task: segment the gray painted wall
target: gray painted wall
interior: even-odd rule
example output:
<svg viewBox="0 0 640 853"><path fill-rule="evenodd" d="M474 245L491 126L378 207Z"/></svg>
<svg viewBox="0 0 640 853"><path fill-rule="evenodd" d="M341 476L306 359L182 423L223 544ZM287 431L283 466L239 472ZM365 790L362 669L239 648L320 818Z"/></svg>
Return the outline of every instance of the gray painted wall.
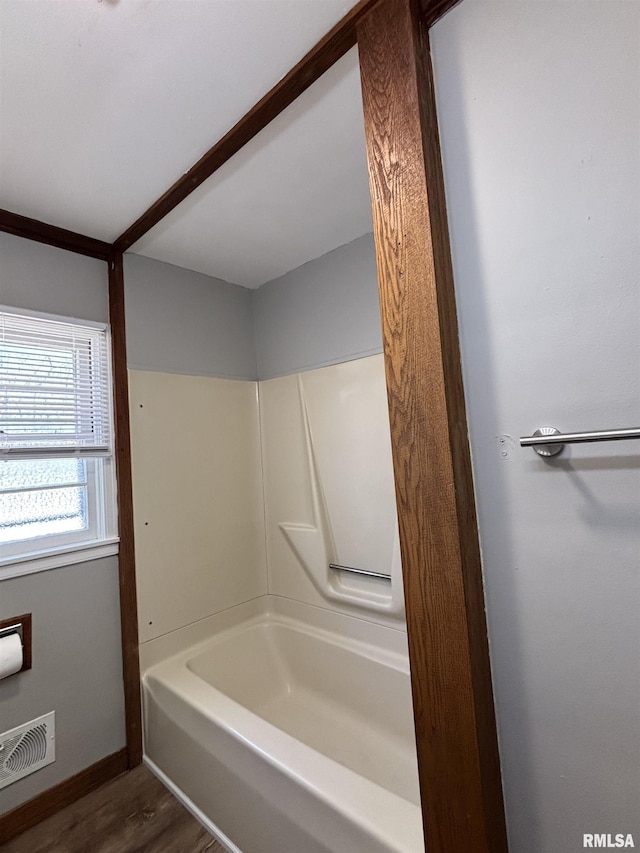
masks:
<svg viewBox="0 0 640 853"><path fill-rule="evenodd" d="M256 362L250 290L189 270L133 254L127 254L124 259L126 320L127 324L127 358L129 368L183 374L213 376L240 379L256 379Z"/></svg>
<svg viewBox="0 0 640 853"><path fill-rule="evenodd" d="M464 1L434 26L431 32L460 325L465 385L479 517L492 660L510 842L512 853L566 853L583 849L583 833L633 833L636 849L640 844L640 618L640 449L637 442L573 446L550 464L517 444L517 438L545 425L567 431L635 426L640 420L640 308L638 238L640 231L640 73L638 47L640 5L627 2L523 3Z"/></svg>
<svg viewBox="0 0 640 853"><path fill-rule="evenodd" d="M105 262L86 257L4 233L0 233L0 305L100 322L108 320L107 266Z"/></svg>
<svg viewBox="0 0 640 853"><path fill-rule="evenodd" d="M33 632L33 669L0 681L1 718L3 731L53 710L56 714L56 762L9 786L0 793L0 812L5 812L125 746L124 707L121 658L118 571L117 557L112 557L3 581L0 585L0 619L31 611Z"/></svg>
<svg viewBox="0 0 640 853"><path fill-rule="evenodd" d="M134 254L125 254L125 288L127 327L127 357L129 368L174 373L244 379L266 379L382 352L382 345L373 236L368 234L252 291L202 274Z"/></svg>
<svg viewBox="0 0 640 853"><path fill-rule="evenodd" d="M259 379L267 379L382 352L382 344L373 235L369 234L336 249L253 291L253 304L258 372Z"/></svg>
<svg viewBox="0 0 640 853"><path fill-rule="evenodd" d="M0 681L0 730L6 730L55 709L57 729L56 762L4 789L0 795L0 812L7 811L124 746L125 742L117 557L113 557L50 570L0 582L0 619L30 611L33 615L33 669ZM0 304L97 321L108 319L107 264L6 234L0 234Z"/></svg>

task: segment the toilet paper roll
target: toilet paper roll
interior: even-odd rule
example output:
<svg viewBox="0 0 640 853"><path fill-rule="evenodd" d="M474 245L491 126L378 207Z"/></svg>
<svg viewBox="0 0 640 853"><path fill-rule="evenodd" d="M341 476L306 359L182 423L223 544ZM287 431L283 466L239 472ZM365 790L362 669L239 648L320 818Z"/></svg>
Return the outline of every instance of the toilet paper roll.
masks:
<svg viewBox="0 0 640 853"><path fill-rule="evenodd" d="M23 661L23 652L21 640L19 634L15 633L0 638L0 680L15 673L22 669Z"/></svg>

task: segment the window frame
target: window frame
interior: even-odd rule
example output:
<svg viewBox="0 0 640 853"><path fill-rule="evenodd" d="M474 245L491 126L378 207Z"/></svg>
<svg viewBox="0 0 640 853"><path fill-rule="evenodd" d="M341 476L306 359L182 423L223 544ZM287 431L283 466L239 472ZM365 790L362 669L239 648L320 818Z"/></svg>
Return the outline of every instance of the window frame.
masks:
<svg viewBox="0 0 640 853"><path fill-rule="evenodd" d="M7 579L62 566L87 561L117 554L119 549L114 448L110 446L108 454L96 455L89 451L80 450L69 455L84 460L86 474L87 528L83 530L44 535L0 544L0 580ZM106 381L110 409L109 413L111 433L113 437L113 401L114 389L111 368L111 338L108 324L0 305L0 313L32 320L52 321L103 332L107 354L108 370ZM14 459L52 459L61 458L61 454L54 452L48 454L36 446L32 455L26 450ZM0 462L13 458L0 453Z"/></svg>

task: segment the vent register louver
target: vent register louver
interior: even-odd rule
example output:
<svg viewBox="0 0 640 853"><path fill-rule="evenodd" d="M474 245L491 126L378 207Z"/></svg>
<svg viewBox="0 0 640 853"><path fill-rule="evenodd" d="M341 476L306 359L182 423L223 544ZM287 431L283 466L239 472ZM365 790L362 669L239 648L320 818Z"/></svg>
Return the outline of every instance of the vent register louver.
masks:
<svg viewBox="0 0 640 853"><path fill-rule="evenodd" d="M1 734L0 735L0 789L30 774L51 763L55 760L55 712L51 712Z"/></svg>

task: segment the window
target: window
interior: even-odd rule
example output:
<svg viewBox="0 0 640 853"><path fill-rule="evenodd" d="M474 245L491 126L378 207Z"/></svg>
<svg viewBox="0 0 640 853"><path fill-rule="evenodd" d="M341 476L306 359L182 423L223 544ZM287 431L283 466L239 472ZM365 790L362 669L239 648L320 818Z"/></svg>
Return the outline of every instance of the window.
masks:
<svg viewBox="0 0 640 853"><path fill-rule="evenodd" d="M112 425L109 335L106 326L65 319L16 313L8 309L0 309L0 573L3 577L106 554L103 546L89 555L86 550L115 543L114 483L112 453ZM7 566L53 555L68 554L83 552L74 557L48 559L18 571L7 570Z"/></svg>

